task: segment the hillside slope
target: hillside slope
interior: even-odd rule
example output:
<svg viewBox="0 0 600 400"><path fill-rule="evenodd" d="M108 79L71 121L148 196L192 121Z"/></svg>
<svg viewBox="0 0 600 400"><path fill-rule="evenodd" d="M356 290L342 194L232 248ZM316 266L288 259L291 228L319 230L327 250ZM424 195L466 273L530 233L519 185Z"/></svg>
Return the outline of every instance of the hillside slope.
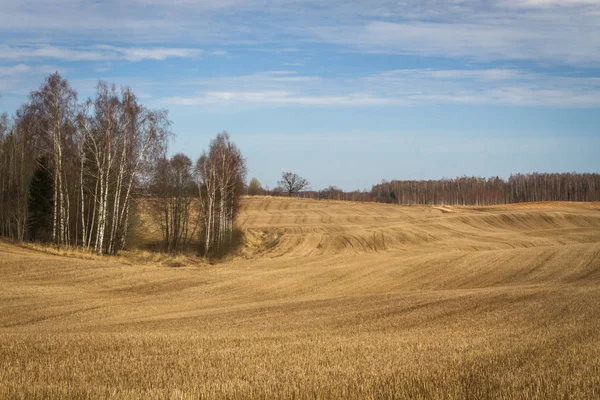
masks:
<svg viewBox="0 0 600 400"><path fill-rule="evenodd" d="M470 207L403 207L378 204L333 202L264 197L245 199L239 220L247 238L243 255L222 264L169 268L152 265L132 265L118 258L84 260L51 255L0 243L0 360L0 398L94 397L141 398L333 398L495 398L499 397L562 398L599 398L600 388L600 204L545 203L482 208Z"/></svg>

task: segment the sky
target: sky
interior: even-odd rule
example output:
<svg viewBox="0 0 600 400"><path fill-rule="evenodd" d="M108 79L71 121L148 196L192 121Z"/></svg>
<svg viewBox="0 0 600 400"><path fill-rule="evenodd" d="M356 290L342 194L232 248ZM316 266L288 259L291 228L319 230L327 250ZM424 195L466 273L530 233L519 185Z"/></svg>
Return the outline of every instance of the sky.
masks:
<svg viewBox="0 0 600 400"><path fill-rule="evenodd" d="M247 159L248 178L257 177L265 187L274 188L283 171L293 171L308 179L315 191L334 185L346 190L367 189L384 179L437 179L467 175L505 177L513 173L542 172L600 172L600 0L409 0L403 1L275 0L107 0L0 0L0 112L13 113L51 72L59 71L83 100L93 96L98 79L131 88L148 108L168 110L175 138L169 143L169 154L182 152L196 160L218 132L227 131Z"/></svg>

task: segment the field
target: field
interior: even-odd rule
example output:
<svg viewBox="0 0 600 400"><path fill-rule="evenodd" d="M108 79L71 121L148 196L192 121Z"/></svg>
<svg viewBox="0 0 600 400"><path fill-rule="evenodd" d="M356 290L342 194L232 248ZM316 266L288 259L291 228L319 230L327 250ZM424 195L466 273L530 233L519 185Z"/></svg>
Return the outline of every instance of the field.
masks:
<svg viewBox="0 0 600 400"><path fill-rule="evenodd" d="M246 239L240 255L220 264L186 261L178 267L126 257L86 258L50 254L0 242L0 398L401 398L557 398L600 399L600 203L537 203L492 207L436 207L351 203L258 197L244 200L239 220Z"/></svg>

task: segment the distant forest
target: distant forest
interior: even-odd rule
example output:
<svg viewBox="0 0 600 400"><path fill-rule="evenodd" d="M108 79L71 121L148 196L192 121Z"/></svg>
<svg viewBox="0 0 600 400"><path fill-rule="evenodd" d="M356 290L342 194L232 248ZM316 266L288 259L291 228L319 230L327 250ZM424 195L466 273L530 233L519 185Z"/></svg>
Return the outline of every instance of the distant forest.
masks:
<svg viewBox="0 0 600 400"><path fill-rule="evenodd" d="M345 192L333 186L321 191L307 191L299 195L303 197L334 200L367 201L409 205L489 205L544 201L576 201L587 202L600 201L600 174L592 173L532 173L511 175L508 181L498 177L489 178L473 177L461 177L453 179L429 180L400 180L384 181L373 186L371 191L361 191Z"/></svg>

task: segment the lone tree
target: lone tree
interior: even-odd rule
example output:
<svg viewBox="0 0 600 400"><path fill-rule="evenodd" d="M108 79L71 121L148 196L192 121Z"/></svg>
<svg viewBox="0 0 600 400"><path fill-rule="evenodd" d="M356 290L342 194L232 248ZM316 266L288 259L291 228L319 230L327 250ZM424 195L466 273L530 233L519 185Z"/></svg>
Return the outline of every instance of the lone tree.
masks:
<svg viewBox="0 0 600 400"><path fill-rule="evenodd" d="M262 187L260 182L257 178L253 177L250 182L248 186L248 195L253 196L260 195L264 194L264 190Z"/></svg>
<svg viewBox="0 0 600 400"><path fill-rule="evenodd" d="M278 183L279 187L290 196L301 191L309 187L309 181L295 173L287 172L282 172L282 179Z"/></svg>

